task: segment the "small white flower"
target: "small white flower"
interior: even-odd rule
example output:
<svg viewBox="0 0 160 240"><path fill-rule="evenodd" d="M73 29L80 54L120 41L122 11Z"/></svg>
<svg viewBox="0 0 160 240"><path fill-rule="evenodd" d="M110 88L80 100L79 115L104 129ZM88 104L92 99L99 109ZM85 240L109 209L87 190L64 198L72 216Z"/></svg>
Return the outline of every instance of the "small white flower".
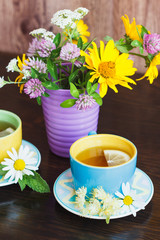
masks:
<svg viewBox="0 0 160 240"><path fill-rule="evenodd" d="M86 15L88 14L89 10L85 8L81 7L77 8L74 12L80 14L81 16L81 18Z"/></svg>
<svg viewBox="0 0 160 240"><path fill-rule="evenodd" d="M21 181L23 179L23 175L34 175L33 171L39 170L37 169L39 168L33 165L37 163L37 161L34 157L35 154L32 150L31 152L28 146L23 147L22 145L21 145L18 152L13 148L12 147L12 152L8 151L7 152L10 158L4 158L4 161L1 162L2 165L6 165L5 166L2 170L7 171L7 172L4 177L4 179L8 179L8 181L11 181L14 180L16 184L20 178Z"/></svg>
<svg viewBox="0 0 160 240"><path fill-rule="evenodd" d="M29 34L33 36L39 35L43 35L46 31L46 29L42 28L38 28L40 29L36 29L30 32Z"/></svg>
<svg viewBox="0 0 160 240"><path fill-rule="evenodd" d="M52 40L55 38L55 34L51 33L53 32L47 31L44 33L43 34L43 38L46 40L54 41Z"/></svg>
<svg viewBox="0 0 160 240"><path fill-rule="evenodd" d="M20 72L20 71L17 65L18 60L15 58L14 58L11 60L10 61L7 67L5 68L7 68L7 72L11 71L12 72L16 71L19 72Z"/></svg>
<svg viewBox="0 0 160 240"><path fill-rule="evenodd" d="M81 195L81 197L85 197L87 192L87 188L83 186L84 187L79 188L76 192L76 195L80 197Z"/></svg>
<svg viewBox="0 0 160 240"><path fill-rule="evenodd" d="M24 76L23 75L23 79L27 79L31 77L31 74L29 70L23 69L22 72Z"/></svg>
<svg viewBox="0 0 160 240"><path fill-rule="evenodd" d="M101 200L102 200L106 199L107 195L103 188L101 187L97 187L99 188L94 188L93 191L92 196L93 194L93 197L97 198Z"/></svg>
<svg viewBox="0 0 160 240"><path fill-rule="evenodd" d="M2 88L6 83L5 79L4 81L4 76L0 77L0 88Z"/></svg>
<svg viewBox="0 0 160 240"><path fill-rule="evenodd" d="M86 207L85 213L91 215L95 215L99 214L100 210L101 210L101 206L100 202L96 199L91 198L89 203Z"/></svg>
<svg viewBox="0 0 160 240"><path fill-rule="evenodd" d="M124 211L128 211L128 210L132 212L133 216L136 216L136 208L143 209L145 208L145 202L142 201L144 200L142 200L136 195L136 191L130 189L130 185L127 181L126 186L124 182L122 185L122 193L121 193L117 191L115 194L117 196L121 199L119 200Z"/></svg>

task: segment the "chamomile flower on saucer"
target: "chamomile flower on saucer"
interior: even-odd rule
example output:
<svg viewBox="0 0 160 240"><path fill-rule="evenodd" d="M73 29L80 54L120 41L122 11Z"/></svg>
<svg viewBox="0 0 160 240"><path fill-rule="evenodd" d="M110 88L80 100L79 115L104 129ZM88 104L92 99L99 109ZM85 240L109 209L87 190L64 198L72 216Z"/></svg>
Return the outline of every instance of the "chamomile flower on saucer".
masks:
<svg viewBox="0 0 160 240"><path fill-rule="evenodd" d="M37 163L37 161L34 157L35 154L32 150L31 152L28 146L23 146L21 145L18 152L13 148L12 149L12 153L11 151L7 151L8 155L11 158L5 158L3 159L5 160L0 163L5 166L2 170L7 172L4 177L4 179L8 179L8 181L12 181L14 180L16 184L18 181L23 179L23 175L34 175L33 171L39 170L37 169L39 168L33 165Z"/></svg>
<svg viewBox="0 0 160 240"><path fill-rule="evenodd" d="M119 201L121 202L121 206L124 211L131 211L134 217L136 216L136 208L140 209L144 209L145 208L145 204L142 199L141 199L136 195L136 191L132 190L131 191L130 185L127 181L126 185L125 183L122 183L122 193L118 192L118 191L114 194L117 196L118 196L120 200Z"/></svg>

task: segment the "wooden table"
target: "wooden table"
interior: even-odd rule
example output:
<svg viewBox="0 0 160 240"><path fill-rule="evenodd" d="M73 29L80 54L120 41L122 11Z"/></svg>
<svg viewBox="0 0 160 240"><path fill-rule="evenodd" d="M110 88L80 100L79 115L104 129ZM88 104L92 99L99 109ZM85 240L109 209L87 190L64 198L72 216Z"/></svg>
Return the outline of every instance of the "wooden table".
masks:
<svg viewBox="0 0 160 240"><path fill-rule="evenodd" d="M160 129L159 125L160 119L160 84L157 79L154 84L150 85L148 81L144 80L135 85L133 91L119 87L119 92L117 95L110 89L104 100L104 104L101 108L99 118L98 133L110 133L119 135L128 138L137 146L138 152L138 158L137 167L144 171L152 180L154 185L155 191L152 199L145 209L138 212L136 219L132 216L111 220L108 226L104 220L95 220L80 217L69 212L59 205L55 199L52 191L54 182L59 175L67 169L70 168L69 159L62 158L55 155L50 151L48 146L45 129L42 111L41 107L37 105L36 101L30 100L28 96L19 93L19 89L15 86L6 86L0 89L0 108L12 111L19 115L23 123L23 138L33 144L39 149L42 159L39 171L41 175L50 184L51 194L40 194L32 191L27 187L22 193L18 185L12 185L0 188L0 239L12 240L25 239L45 240L54 239L65 239L69 240L73 239L77 240L86 239L99 240L104 239L121 240L142 239L160 239L160 174L160 167L159 163L160 157ZM5 67L11 58L16 56L1 53L0 56L1 75L7 76ZM13 80L13 75L9 74Z"/></svg>

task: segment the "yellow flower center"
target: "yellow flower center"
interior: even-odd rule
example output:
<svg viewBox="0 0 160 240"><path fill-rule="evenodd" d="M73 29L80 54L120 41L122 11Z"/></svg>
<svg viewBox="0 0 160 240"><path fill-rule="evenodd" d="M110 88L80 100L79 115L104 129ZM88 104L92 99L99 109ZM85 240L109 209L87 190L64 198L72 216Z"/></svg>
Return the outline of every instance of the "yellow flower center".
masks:
<svg viewBox="0 0 160 240"><path fill-rule="evenodd" d="M123 200L124 204L129 206L130 205L132 204L133 200L131 196L125 196Z"/></svg>
<svg viewBox="0 0 160 240"><path fill-rule="evenodd" d="M114 77L116 72L115 67L115 63L110 61L108 62L101 62L99 65L98 70L101 76L105 78L112 77Z"/></svg>
<svg viewBox="0 0 160 240"><path fill-rule="evenodd" d="M24 160L20 159L19 159L15 161L14 165L14 169L18 171L20 170L20 171L24 170L25 166L25 164Z"/></svg>

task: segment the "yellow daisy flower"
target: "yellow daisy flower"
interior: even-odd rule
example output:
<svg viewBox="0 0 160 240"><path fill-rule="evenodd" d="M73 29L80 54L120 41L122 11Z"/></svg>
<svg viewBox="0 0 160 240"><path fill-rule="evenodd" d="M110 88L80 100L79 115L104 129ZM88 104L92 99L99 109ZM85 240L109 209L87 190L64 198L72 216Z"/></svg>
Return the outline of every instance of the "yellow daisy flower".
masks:
<svg viewBox="0 0 160 240"><path fill-rule="evenodd" d="M22 58L22 62L21 60L18 55L17 57L18 63L18 67L20 71L21 71L19 75L15 80L15 82L18 82L18 85L20 88L20 93L22 93L24 85L25 84L21 84L21 86L19 83L21 82L24 75L22 72L23 68L23 65L27 65L25 61L25 60L29 60L25 58L27 57L25 56L27 55L23 54Z"/></svg>
<svg viewBox="0 0 160 240"><path fill-rule="evenodd" d="M150 84L152 84L154 79L156 79L158 76L158 70L156 66L159 65L160 65L160 53L158 53L153 59L150 64L146 72L143 77L142 77L136 80L141 80L145 78L145 77L149 77L146 79L149 80Z"/></svg>
<svg viewBox="0 0 160 240"><path fill-rule="evenodd" d="M77 44L79 37L81 37L83 42L84 43L88 42L87 36L88 37L90 36L90 32L86 30L88 30L88 26L86 24L85 25L83 20L82 20L78 20L80 21L75 21L76 25L76 30L75 28L72 36L72 42L73 44ZM73 30L69 29L71 30L66 29L64 33L64 36L65 34L68 38L69 33L68 35L68 31L70 32Z"/></svg>
<svg viewBox="0 0 160 240"><path fill-rule="evenodd" d="M141 37L141 30L142 26L140 25L136 25L135 17L134 19L133 17L133 22L130 24L128 16L125 14L126 15L121 17L121 18L123 22L125 28L126 34L126 35L130 37L130 39L135 40L137 40L141 42L144 40Z"/></svg>
<svg viewBox="0 0 160 240"><path fill-rule="evenodd" d="M78 37L81 37L84 44L85 43L89 40L86 38L90 36L90 32L86 30L88 30L88 27L86 23L85 25L83 20L80 20L77 24L77 30L80 36Z"/></svg>
<svg viewBox="0 0 160 240"><path fill-rule="evenodd" d="M111 39L107 44L108 45L104 46L104 42L100 40L100 51L98 51L96 43L93 42L93 49L89 48L89 54L88 54L83 51L81 51L81 56L85 56L86 65L85 66L93 72L91 72L92 78L91 76L90 82L93 82L97 78L100 85L99 93L102 98L106 95L109 86L113 91L118 92L116 85L120 85L127 88L132 89L129 85L128 83L136 84L131 78L127 77L133 75L137 69L133 67L133 61L128 59L129 55L129 54L124 53L119 55L119 51L115 48L113 39L112 41Z"/></svg>

